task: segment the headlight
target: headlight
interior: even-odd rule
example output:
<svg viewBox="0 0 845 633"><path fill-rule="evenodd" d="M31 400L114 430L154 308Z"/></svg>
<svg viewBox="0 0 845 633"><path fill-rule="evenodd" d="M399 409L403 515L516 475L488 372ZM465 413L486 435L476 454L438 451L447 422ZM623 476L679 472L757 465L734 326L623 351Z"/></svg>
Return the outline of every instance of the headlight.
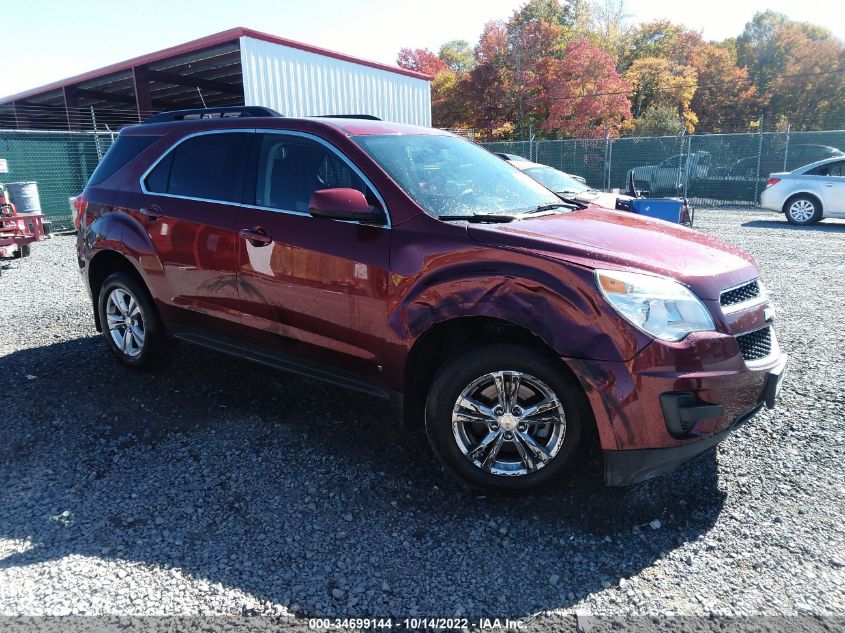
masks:
<svg viewBox="0 0 845 633"><path fill-rule="evenodd" d="M640 329L654 337L665 341L680 341L691 332L716 330L711 315L696 295L683 285L666 278L636 273L602 270L596 270L597 285L604 298L627 320Z"/></svg>

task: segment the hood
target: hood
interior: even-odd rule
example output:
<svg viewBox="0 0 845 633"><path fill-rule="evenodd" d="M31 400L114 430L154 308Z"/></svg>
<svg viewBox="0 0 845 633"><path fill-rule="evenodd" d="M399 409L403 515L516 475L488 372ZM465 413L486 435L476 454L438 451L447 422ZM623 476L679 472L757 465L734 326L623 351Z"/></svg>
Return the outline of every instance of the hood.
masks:
<svg viewBox="0 0 845 633"><path fill-rule="evenodd" d="M505 224L470 224L467 229L471 238L485 244L526 250L576 263L591 268L605 268L648 272L672 278L688 285L703 299L718 300L721 291L757 277L757 270L751 257L740 248L686 227L626 212L607 210L593 205L584 210L520 220Z"/></svg>

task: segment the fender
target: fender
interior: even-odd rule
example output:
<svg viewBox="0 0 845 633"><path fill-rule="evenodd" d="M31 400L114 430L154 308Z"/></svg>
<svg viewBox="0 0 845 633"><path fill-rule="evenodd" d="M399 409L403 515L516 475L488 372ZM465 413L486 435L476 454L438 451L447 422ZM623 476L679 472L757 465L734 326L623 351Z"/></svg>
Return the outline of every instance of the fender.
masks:
<svg viewBox="0 0 845 633"><path fill-rule="evenodd" d="M415 277L402 279L395 287L395 295L402 300L388 315L388 326L394 336L411 344L435 324L455 318L470 316L487 316L505 320L529 330L543 340L560 356L624 362L638 353L649 341L596 305L593 272L576 264L539 258L508 250L480 246L470 256L424 271Z"/></svg>
<svg viewBox="0 0 845 633"><path fill-rule="evenodd" d="M149 236L139 222L129 215L129 209L113 209L117 212L107 212L96 219L89 227L86 237L91 255L91 261L100 252L107 250L118 252L129 260L149 287L151 279L163 275L164 269L161 262L156 253Z"/></svg>
<svg viewBox="0 0 845 633"><path fill-rule="evenodd" d="M125 212L114 213L114 209L108 209L80 233L80 238L85 244L83 249L85 253L84 272L85 285L91 299L96 327L99 332L101 327L96 302L90 279L91 265L100 254L108 252L119 254L136 272L154 297L158 296L157 292L159 280L163 280L163 267L153 248L149 237L138 222Z"/></svg>

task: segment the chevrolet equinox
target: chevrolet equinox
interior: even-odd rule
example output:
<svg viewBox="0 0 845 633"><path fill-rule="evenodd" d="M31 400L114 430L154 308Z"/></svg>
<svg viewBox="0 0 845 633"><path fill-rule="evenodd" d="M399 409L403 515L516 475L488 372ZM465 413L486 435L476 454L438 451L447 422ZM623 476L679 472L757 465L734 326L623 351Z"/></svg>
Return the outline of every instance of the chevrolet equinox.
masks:
<svg viewBox="0 0 845 633"><path fill-rule="evenodd" d="M567 203L511 165L469 141L440 130L385 122L367 116L287 118L267 108L241 107L165 113L122 131L76 201L79 265L92 301L95 322L111 352L124 364L138 368L154 367L178 339L394 401L403 424L424 423L433 451L449 471L474 488L510 494L546 486L573 466L591 437L601 446L607 485L631 484L667 471L710 449L763 406L774 407L786 362L772 327L773 312L753 260L743 250L690 229L620 211Z"/></svg>

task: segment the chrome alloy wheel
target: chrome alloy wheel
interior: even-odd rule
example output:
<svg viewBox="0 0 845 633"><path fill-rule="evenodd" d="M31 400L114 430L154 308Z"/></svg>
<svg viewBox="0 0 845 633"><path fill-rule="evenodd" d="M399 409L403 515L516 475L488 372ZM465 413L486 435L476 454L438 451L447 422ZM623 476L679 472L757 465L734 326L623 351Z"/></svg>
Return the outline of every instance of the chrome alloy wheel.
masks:
<svg viewBox="0 0 845 633"><path fill-rule="evenodd" d="M802 198L793 202L789 207L788 212L791 218L797 222L807 222L812 218L815 212L815 207L809 200Z"/></svg>
<svg viewBox="0 0 845 633"><path fill-rule="evenodd" d="M143 349L145 334L143 316L139 305L134 296L127 290L123 288L116 288L109 294L106 304L106 311L107 326L113 342L122 353L133 358L141 354Z"/></svg>
<svg viewBox="0 0 845 633"><path fill-rule="evenodd" d="M462 391L457 400L452 412L452 429L455 440L463 455L481 469L494 475L507 476L522 476L536 471L547 465L560 451L566 432L566 419L563 407L551 388L533 375L517 371L496 371L477 378Z"/></svg>

